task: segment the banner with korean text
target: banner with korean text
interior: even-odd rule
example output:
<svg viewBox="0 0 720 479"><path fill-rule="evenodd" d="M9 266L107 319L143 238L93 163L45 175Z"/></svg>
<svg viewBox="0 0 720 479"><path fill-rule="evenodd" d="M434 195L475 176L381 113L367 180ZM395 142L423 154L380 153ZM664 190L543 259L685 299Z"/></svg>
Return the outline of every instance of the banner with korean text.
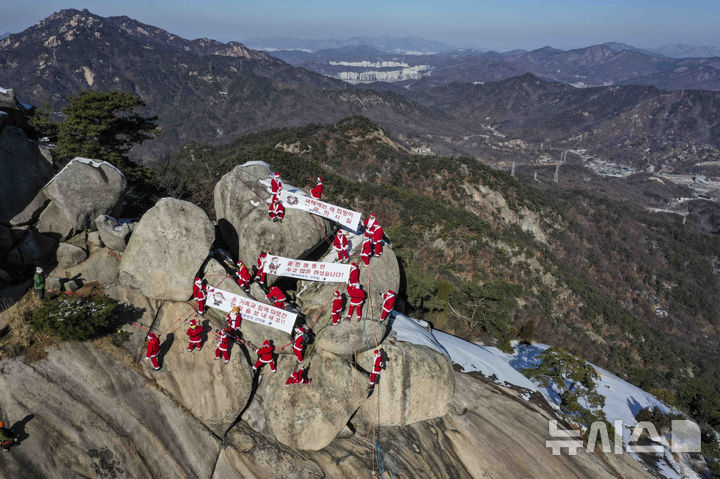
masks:
<svg viewBox="0 0 720 479"><path fill-rule="evenodd" d="M280 196L280 200L286 208L300 209L336 222L345 227L353 231L358 231L359 226L361 219L361 213L357 212L327 203L308 196L299 195L282 189Z"/></svg>
<svg viewBox="0 0 720 479"><path fill-rule="evenodd" d="M297 314L277 308L210 286L208 286L207 291L208 296L206 305L229 313L234 306L238 307L243 320L249 320L255 322L291 333L296 320Z"/></svg>
<svg viewBox="0 0 720 479"><path fill-rule="evenodd" d="M349 280L351 266L337 263L321 262L315 262L268 255L266 266L264 272L279 276L286 276L310 281L329 282L336 282L341 283Z"/></svg>

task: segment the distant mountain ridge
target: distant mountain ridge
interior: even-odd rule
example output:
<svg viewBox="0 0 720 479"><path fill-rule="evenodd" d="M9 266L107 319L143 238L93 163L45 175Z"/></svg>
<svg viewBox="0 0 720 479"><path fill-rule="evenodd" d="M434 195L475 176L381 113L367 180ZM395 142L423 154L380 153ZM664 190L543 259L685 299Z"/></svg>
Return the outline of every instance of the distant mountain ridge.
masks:
<svg viewBox="0 0 720 479"><path fill-rule="evenodd" d="M456 47L438 41L430 40L414 36L402 37L382 36L378 37L368 36L357 36L342 40L338 39L304 39L289 37L258 37L247 39L244 43L252 48L268 51L289 50L297 50L311 53L323 50L364 45L372 47L387 53L408 54L420 54L437 53L456 50Z"/></svg>

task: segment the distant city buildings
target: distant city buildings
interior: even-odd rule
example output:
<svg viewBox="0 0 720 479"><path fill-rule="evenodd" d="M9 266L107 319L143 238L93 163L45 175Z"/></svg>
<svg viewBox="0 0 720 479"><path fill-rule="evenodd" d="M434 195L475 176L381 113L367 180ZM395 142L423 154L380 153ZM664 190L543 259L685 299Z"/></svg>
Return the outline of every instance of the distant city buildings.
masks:
<svg viewBox="0 0 720 479"><path fill-rule="evenodd" d="M382 71L378 70L358 71L350 71L340 72L336 74L336 78L350 82L372 82L377 81L394 82L406 80L416 80L428 74L431 68L430 65L417 65L401 68L403 69ZM362 64L372 64L373 62L331 62L332 63L354 64L342 66L354 66L358 67ZM379 68L381 64L397 63L399 62L374 62Z"/></svg>

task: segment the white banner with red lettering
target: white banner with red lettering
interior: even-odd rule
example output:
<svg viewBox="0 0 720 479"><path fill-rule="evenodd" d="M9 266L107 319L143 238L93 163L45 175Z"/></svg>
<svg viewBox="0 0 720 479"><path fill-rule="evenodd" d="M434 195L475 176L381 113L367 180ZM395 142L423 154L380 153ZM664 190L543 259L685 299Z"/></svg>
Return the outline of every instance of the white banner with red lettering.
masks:
<svg viewBox="0 0 720 479"><path fill-rule="evenodd" d="M243 320L249 320L255 322L291 333L298 314L271 306L210 286L208 286L207 291L208 296L206 305L229 313L234 306L238 307Z"/></svg>
<svg viewBox="0 0 720 479"><path fill-rule="evenodd" d="M268 255L264 272L279 276L286 276L310 281L329 282L347 282L349 278L351 266L337 263L321 262L315 262Z"/></svg>
<svg viewBox="0 0 720 479"><path fill-rule="evenodd" d="M353 231L357 231L361 220L361 213L357 212L327 203L308 196L296 194L283 189L280 195L280 200L286 208L300 209L319 216L332 220Z"/></svg>

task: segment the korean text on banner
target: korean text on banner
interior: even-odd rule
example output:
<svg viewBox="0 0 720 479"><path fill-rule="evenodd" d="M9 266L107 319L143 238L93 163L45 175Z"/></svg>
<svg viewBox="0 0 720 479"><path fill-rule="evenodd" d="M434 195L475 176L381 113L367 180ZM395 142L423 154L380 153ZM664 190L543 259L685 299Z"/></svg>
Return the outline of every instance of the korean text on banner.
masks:
<svg viewBox="0 0 720 479"><path fill-rule="evenodd" d="M361 219L361 213L323 202L311 197L297 194L283 190L280 195L280 199L286 208L300 209L336 222L345 227L353 231L358 231L359 226Z"/></svg>
<svg viewBox="0 0 720 479"><path fill-rule="evenodd" d="M267 273L279 276L286 276L310 281L329 282L347 282L349 278L351 266L337 263L304 261L278 256L268 255L265 271Z"/></svg>
<svg viewBox="0 0 720 479"><path fill-rule="evenodd" d="M255 322L291 333L296 320L296 313L288 311L261 303L226 291L213 287L208 287L208 293L207 306L219 309L226 312L230 312L233 307L238 307L243 320L249 320Z"/></svg>

